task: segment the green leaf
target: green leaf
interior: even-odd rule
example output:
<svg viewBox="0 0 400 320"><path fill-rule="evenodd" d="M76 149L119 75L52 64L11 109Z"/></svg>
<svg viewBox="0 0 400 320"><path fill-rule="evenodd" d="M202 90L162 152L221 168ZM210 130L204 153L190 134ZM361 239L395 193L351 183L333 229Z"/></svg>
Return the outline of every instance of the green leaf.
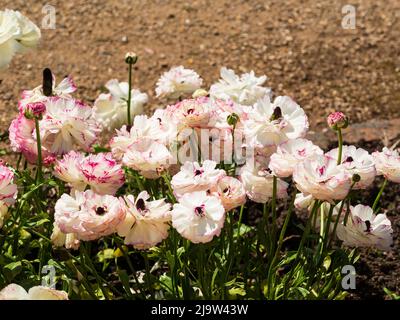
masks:
<svg viewBox="0 0 400 320"><path fill-rule="evenodd" d="M16 261L18 262L14 262L7 264L8 265L4 266L3 271L4 274L8 280L9 281L13 280L22 270L22 266L21 261Z"/></svg>

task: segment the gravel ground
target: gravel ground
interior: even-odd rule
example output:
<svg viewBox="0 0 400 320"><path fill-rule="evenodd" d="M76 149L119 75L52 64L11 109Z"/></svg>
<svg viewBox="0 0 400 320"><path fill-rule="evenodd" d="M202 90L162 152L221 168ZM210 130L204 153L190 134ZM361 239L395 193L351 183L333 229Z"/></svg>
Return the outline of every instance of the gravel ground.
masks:
<svg viewBox="0 0 400 320"><path fill-rule="evenodd" d="M73 75L79 87L78 96L89 102L94 100L107 80L111 78L126 79L126 67L123 58L127 51L135 51L141 56L135 74L134 85L154 96L154 86L159 75L170 67L181 64L197 70L209 85L218 78L220 67L225 65L242 72L254 69L257 74L266 74L269 78L268 84L279 94L291 95L311 114L311 125L315 126L322 122L330 111L338 109L346 111L355 122L376 118L400 117L400 48L398 44L400 33L400 3L396 0L381 1L365 0L351 1L356 7L356 30L348 30L341 28L342 8L348 1L242 0L195 0L191 1L139 0L96 0L86 1L80 0L62 1L56 0L51 2L56 10L56 29L43 30L43 38L39 49L29 54L17 56L8 71L0 77L4 80L0 86L0 110L8 110L1 113L0 124L5 130L16 113L17 100L22 89L31 88L40 83L42 69L48 65L60 79L67 74ZM47 1L20 0L2 0L0 8L19 9L39 25L44 17L42 10Z"/></svg>

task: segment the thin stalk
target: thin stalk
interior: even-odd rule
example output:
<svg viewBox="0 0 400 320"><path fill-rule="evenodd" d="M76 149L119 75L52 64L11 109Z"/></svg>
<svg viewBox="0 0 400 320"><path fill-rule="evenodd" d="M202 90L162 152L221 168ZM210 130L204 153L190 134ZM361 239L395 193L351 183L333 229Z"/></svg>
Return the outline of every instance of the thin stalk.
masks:
<svg viewBox="0 0 400 320"><path fill-rule="evenodd" d="M385 179L380 189L378 195L377 193L377 197L376 197L372 207L372 208L375 213L375 209L376 210L380 199L385 188L387 184L387 179Z"/></svg>
<svg viewBox="0 0 400 320"><path fill-rule="evenodd" d="M131 99L132 81L132 63L129 63L129 74L128 79L129 87L127 105L127 116L128 124L129 128L132 124L131 113Z"/></svg>
<svg viewBox="0 0 400 320"><path fill-rule="evenodd" d="M337 130L338 142L338 155L337 164L340 165L341 163L342 157L342 153L343 141L341 129L340 128Z"/></svg>

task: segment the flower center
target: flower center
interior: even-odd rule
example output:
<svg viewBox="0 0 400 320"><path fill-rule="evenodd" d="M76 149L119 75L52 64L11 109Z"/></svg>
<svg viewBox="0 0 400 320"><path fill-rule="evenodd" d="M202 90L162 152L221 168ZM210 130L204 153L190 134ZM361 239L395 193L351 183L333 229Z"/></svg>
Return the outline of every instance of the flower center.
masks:
<svg viewBox="0 0 400 320"><path fill-rule="evenodd" d="M325 166L321 166L323 167L318 168L318 171L320 175L321 176L325 174L325 168L326 170Z"/></svg>
<svg viewBox="0 0 400 320"><path fill-rule="evenodd" d="M201 175L203 172L204 171L200 169L196 169L194 172L195 176Z"/></svg>
<svg viewBox="0 0 400 320"><path fill-rule="evenodd" d="M136 203L136 207L139 212L145 211L146 209L145 201L141 198L139 199L138 199Z"/></svg>
<svg viewBox="0 0 400 320"><path fill-rule="evenodd" d="M204 217L205 215L205 206L203 203L201 206L195 207L194 211L196 215L201 216L199 217Z"/></svg>
<svg viewBox="0 0 400 320"><path fill-rule="evenodd" d="M344 162L352 162L355 160L350 156L346 158Z"/></svg>
<svg viewBox="0 0 400 320"><path fill-rule="evenodd" d="M371 231L371 222L368 220L365 221L365 222L367 229L364 231L369 232Z"/></svg>
<svg viewBox="0 0 400 320"><path fill-rule="evenodd" d="M95 211L97 215L100 215L101 216L105 214L106 212L106 210L102 207L97 207Z"/></svg>
<svg viewBox="0 0 400 320"><path fill-rule="evenodd" d="M279 120L282 118L282 112L280 107L278 106L274 109L273 113L270 118L270 121L274 121Z"/></svg>

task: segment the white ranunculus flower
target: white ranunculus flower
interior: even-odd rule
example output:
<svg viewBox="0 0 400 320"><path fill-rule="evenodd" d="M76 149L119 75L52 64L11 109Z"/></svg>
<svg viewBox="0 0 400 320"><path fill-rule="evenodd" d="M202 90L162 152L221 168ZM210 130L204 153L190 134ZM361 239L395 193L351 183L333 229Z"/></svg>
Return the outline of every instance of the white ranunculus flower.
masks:
<svg viewBox="0 0 400 320"><path fill-rule="evenodd" d="M105 86L110 92L106 94L100 94L94 104L94 117L101 124L103 128L109 131L120 128L122 125L127 123L127 105L129 90L129 84L126 82L119 82L115 79L114 79L107 82ZM136 115L143 113L143 106L148 102L148 98L147 94L141 92L137 89L131 89L131 102L130 111L132 119Z"/></svg>
<svg viewBox="0 0 400 320"><path fill-rule="evenodd" d="M197 191L199 192L186 193L179 199L179 203L175 204L171 213L172 215L172 226L184 237L194 243L206 243L211 241L214 236L219 236L225 220L225 210L219 198L207 195L207 191Z"/></svg>
<svg viewBox="0 0 400 320"><path fill-rule="evenodd" d="M66 234L61 231L58 226L54 223L53 226L53 231L50 238L52 243L55 247L64 247L67 249L72 249L76 250L79 249L80 245L80 241L75 234L71 233Z"/></svg>
<svg viewBox="0 0 400 320"><path fill-rule="evenodd" d="M343 146L342 153L341 162L343 167L351 174L358 174L361 179L353 187L353 189L364 189L371 185L374 180L376 175L376 171L374 161L372 156L365 150L361 148L357 148L354 146ZM338 159L338 147L328 152L326 155L334 159Z"/></svg>
<svg viewBox="0 0 400 320"><path fill-rule="evenodd" d="M41 36L40 29L30 20L17 11L6 9L4 11L0 11L0 70L7 67L15 53L22 52L37 45Z"/></svg>
<svg viewBox="0 0 400 320"><path fill-rule="evenodd" d="M146 191L142 191L135 200L133 195L129 195L124 197L126 205L126 215L125 219L118 227L117 231L120 236L124 237L124 243L128 245L132 245L137 249L147 249L156 245L168 237L168 231L170 227L169 223L171 220L171 205L165 202L164 199L149 201L150 196Z"/></svg>
<svg viewBox="0 0 400 320"><path fill-rule="evenodd" d="M157 97L164 97L172 99L177 99L183 95L192 93L201 87L203 81L198 74L194 71L190 69L186 69L182 66L178 66L171 69L163 74L157 82L156 87L156 91Z"/></svg>
<svg viewBox="0 0 400 320"><path fill-rule="evenodd" d="M400 156L397 150L392 150L386 147L385 146L381 152L374 152L372 155L374 159L376 169L378 175L382 175L388 180L396 183L400 183Z"/></svg>
<svg viewBox="0 0 400 320"><path fill-rule="evenodd" d="M196 162L186 162L181 168L179 172L172 177L171 184L173 190L175 195L179 197L186 193L190 192L201 191L205 191L211 189L217 182L220 178L226 175L225 171L220 169L216 169L216 162L209 160L205 160L202 165Z"/></svg>
<svg viewBox="0 0 400 320"><path fill-rule="evenodd" d="M0 300L68 300L68 296L67 292L54 289L42 286L37 286L30 288L28 292L22 287L16 284L10 284L6 287L0 291Z"/></svg>
<svg viewBox="0 0 400 320"><path fill-rule="evenodd" d="M223 205L226 211L229 211L244 204L246 201L246 194L245 190L241 181L233 177L228 176L224 176L218 180L217 184L210 190L212 194L218 197Z"/></svg>
<svg viewBox="0 0 400 320"><path fill-rule="evenodd" d="M308 119L303 109L289 97L285 96L278 96L272 104L269 97L267 96L257 101L248 115L249 119L243 123L247 142L254 146L260 145L265 146L277 145L290 139L294 139L304 137L309 127Z"/></svg>
<svg viewBox="0 0 400 320"><path fill-rule="evenodd" d="M271 199L273 195L273 176L270 170L266 167L264 167L257 162L254 164L248 161L240 170L239 178L243 185L247 195L252 201L259 203L265 203ZM287 190L288 184L284 181L280 179L277 179L277 198L283 198L287 197Z"/></svg>
<svg viewBox="0 0 400 320"><path fill-rule="evenodd" d="M307 158L300 162L296 165L293 174L293 179L298 189L306 196L311 195L316 199L330 202L334 200L341 200L345 198L349 192L352 181L352 175L342 166L338 166L336 163L337 160L325 155L314 155L313 157Z"/></svg>
<svg viewBox="0 0 400 320"><path fill-rule="evenodd" d="M381 214L375 215L371 207L360 204L354 207L350 207L350 213L345 227L343 223L338 224L337 233L338 238L344 242L344 245L354 247L375 247L382 250L390 250L393 242L392 236L393 230L391 226L391 221L387 218L385 214Z"/></svg>
<svg viewBox="0 0 400 320"><path fill-rule="evenodd" d="M252 105L259 99L267 95L268 97L271 93L271 88L261 86L268 78L264 75L260 77L256 77L253 70L252 72L243 74L239 77L233 70L222 67L220 73L221 78L218 83L213 84L210 89L210 96L224 100L230 100L243 105Z"/></svg>
<svg viewBox="0 0 400 320"><path fill-rule="evenodd" d="M299 139L289 140L279 145L275 153L271 155L269 166L273 173L279 177L288 177L292 175L294 168L298 162L302 161L307 158L316 154L322 155L323 153L322 149L315 145L311 141L301 138L297 138Z"/></svg>

